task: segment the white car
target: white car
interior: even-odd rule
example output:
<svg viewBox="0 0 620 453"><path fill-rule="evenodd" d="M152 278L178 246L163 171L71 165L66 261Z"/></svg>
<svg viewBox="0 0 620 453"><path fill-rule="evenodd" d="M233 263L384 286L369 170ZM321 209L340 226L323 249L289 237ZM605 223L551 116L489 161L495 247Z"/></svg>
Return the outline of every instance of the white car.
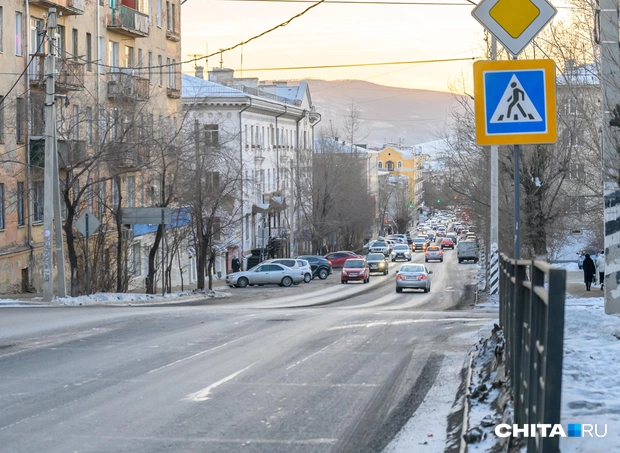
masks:
<svg viewBox="0 0 620 453"><path fill-rule="evenodd" d="M402 244L398 244L393 247L390 255L391 261L394 262L399 259L403 259L411 262L411 251L408 245Z"/></svg>

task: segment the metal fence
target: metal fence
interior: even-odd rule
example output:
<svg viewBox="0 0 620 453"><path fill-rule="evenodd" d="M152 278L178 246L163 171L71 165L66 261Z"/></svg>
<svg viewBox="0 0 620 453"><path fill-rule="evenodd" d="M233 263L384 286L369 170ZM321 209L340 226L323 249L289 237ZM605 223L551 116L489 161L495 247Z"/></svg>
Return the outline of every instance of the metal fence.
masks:
<svg viewBox="0 0 620 453"><path fill-rule="evenodd" d="M509 259L504 253L500 255L500 322L505 334L507 357L507 365L511 381L515 407L515 423L519 425L532 424L560 424L562 366L563 356L564 322L564 309L566 285L566 271L541 261ZM541 438L538 429L535 437L527 438L527 452L548 453L559 453L559 436Z"/></svg>

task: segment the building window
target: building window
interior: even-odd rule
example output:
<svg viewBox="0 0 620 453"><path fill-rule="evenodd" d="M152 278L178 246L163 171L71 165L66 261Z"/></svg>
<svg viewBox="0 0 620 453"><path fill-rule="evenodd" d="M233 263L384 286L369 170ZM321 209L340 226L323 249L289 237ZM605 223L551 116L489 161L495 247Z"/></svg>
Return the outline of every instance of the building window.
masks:
<svg viewBox="0 0 620 453"><path fill-rule="evenodd" d="M158 86L162 87L163 73L163 60L161 55L158 55Z"/></svg>
<svg viewBox="0 0 620 453"><path fill-rule="evenodd" d="M74 28L72 30L72 57L74 61L77 61L79 57L79 53L78 34L78 30Z"/></svg>
<svg viewBox="0 0 620 453"><path fill-rule="evenodd" d="M3 9L1 5L0 8L0 53L3 52Z"/></svg>
<svg viewBox="0 0 620 453"><path fill-rule="evenodd" d="M119 43L114 41L109 40L109 65L111 66L110 71L113 72L118 72L120 64L119 61Z"/></svg>
<svg viewBox="0 0 620 453"><path fill-rule="evenodd" d="M125 67L130 68L134 68L134 48L130 46L125 46Z"/></svg>
<svg viewBox="0 0 620 453"><path fill-rule="evenodd" d="M137 242L132 245L132 265L133 269L132 269L134 276L140 276L142 273L141 269L142 255L141 243Z"/></svg>
<svg viewBox="0 0 620 453"><path fill-rule="evenodd" d="M92 71L92 37L91 33L86 33L86 57L87 63L86 67L87 71Z"/></svg>
<svg viewBox="0 0 620 453"><path fill-rule="evenodd" d="M170 88L172 87L171 83L172 73L172 69L170 66L170 58L167 58L166 61L166 69L167 67L166 76L167 74L166 81L166 88Z"/></svg>
<svg viewBox="0 0 620 453"><path fill-rule="evenodd" d="M119 194L118 187L116 181L112 180L111 183L111 195L112 209L114 209L118 208L119 200Z"/></svg>
<svg viewBox="0 0 620 453"><path fill-rule="evenodd" d="M171 8L172 15L171 18L172 26L172 30L175 31L176 31L176 7L174 3L171 6L172 10Z"/></svg>
<svg viewBox="0 0 620 453"><path fill-rule="evenodd" d="M92 124L92 107L87 107L86 110L85 127L86 125L86 141L88 146L91 146L93 141L92 138L92 130L93 132Z"/></svg>
<svg viewBox="0 0 620 453"><path fill-rule="evenodd" d="M135 176L130 176L126 178L126 198L127 196L126 205L128 207L135 207L135 199L136 195L135 190Z"/></svg>
<svg viewBox="0 0 620 453"><path fill-rule="evenodd" d="M400 169L402 169L402 163L400 160L397 164L397 168Z"/></svg>
<svg viewBox="0 0 620 453"><path fill-rule="evenodd" d="M142 49L138 49L138 57L137 68L138 66L137 73L140 76L144 75L143 74L143 68L142 70L143 62L143 51Z"/></svg>
<svg viewBox="0 0 620 453"><path fill-rule="evenodd" d="M24 98L17 98L16 101L16 127L15 125L17 143L23 143L24 141Z"/></svg>
<svg viewBox="0 0 620 453"><path fill-rule="evenodd" d="M378 162L378 168L381 169L383 168L383 164L382 162Z"/></svg>
<svg viewBox="0 0 620 453"><path fill-rule="evenodd" d="M1 230L5 229L5 225L4 198L4 187L5 187L3 183L0 183L0 230Z"/></svg>
<svg viewBox="0 0 620 453"><path fill-rule="evenodd" d="M16 56L23 56L23 48L22 37L23 29L22 31L23 23L22 12L16 12L15 21L16 19L15 32L15 52Z"/></svg>
<svg viewBox="0 0 620 453"><path fill-rule="evenodd" d="M0 144L4 143L4 96L0 96Z"/></svg>
<svg viewBox="0 0 620 453"><path fill-rule="evenodd" d="M157 0L157 25L160 29L162 26L162 0Z"/></svg>
<svg viewBox="0 0 620 453"><path fill-rule="evenodd" d="M99 184L98 207L98 209L99 219L103 219L104 213L105 213L106 197L106 181L100 181Z"/></svg>
<svg viewBox="0 0 620 453"><path fill-rule="evenodd" d="M216 124L208 124L204 126L204 141L206 146L219 146L219 126Z"/></svg>
<svg viewBox="0 0 620 453"><path fill-rule="evenodd" d="M176 59L173 59L172 62L172 67L170 68L171 78L171 87L175 89L176 89L176 67L177 69L176 63Z"/></svg>
<svg viewBox="0 0 620 453"><path fill-rule="evenodd" d="M64 59L66 52L66 44L65 27L62 25L58 25L57 31L58 33L58 38L59 56Z"/></svg>
<svg viewBox="0 0 620 453"><path fill-rule="evenodd" d="M44 181L34 181L33 184L33 222L43 222L44 204Z"/></svg>
<svg viewBox="0 0 620 453"><path fill-rule="evenodd" d="M25 199L24 182L17 182L17 203L18 225L22 227L25 223L25 215L24 217L25 209Z"/></svg>
<svg viewBox="0 0 620 453"><path fill-rule="evenodd" d="M73 125L72 136L73 140L79 140L80 135L79 132L79 106L75 105L73 105L73 114L72 112Z"/></svg>
<svg viewBox="0 0 620 453"><path fill-rule="evenodd" d="M170 21L171 17L170 8L170 2L168 1L166 1L166 30L171 30L171 25Z"/></svg>
<svg viewBox="0 0 620 453"><path fill-rule="evenodd" d="M149 50L148 57L148 76L150 84L153 85L154 80L153 77L153 72L152 68L153 64L153 53L150 51Z"/></svg>
<svg viewBox="0 0 620 453"><path fill-rule="evenodd" d="M394 163L391 161L387 161L386 163L386 167L388 171L394 171Z"/></svg>

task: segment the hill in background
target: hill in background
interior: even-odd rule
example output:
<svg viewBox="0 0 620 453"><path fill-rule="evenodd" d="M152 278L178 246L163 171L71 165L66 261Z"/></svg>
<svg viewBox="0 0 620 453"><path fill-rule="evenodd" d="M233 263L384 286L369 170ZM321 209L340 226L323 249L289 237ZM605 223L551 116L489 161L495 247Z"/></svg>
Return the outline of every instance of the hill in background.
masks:
<svg viewBox="0 0 620 453"><path fill-rule="evenodd" d="M386 143L403 143L406 147L438 139L448 127L450 107L454 105L454 98L452 93L384 86L364 81L354 80L330 81L309 79L308 81L310 88L310 94L318 112L322 115L322 120L315 132L315 137L323 127L329 129L331 120L333 128L337 128L343 139L345 132L343 125L353 103L360 109L361 130L356 139L357 142L366 143L372 148L380 148Z"/></svg>

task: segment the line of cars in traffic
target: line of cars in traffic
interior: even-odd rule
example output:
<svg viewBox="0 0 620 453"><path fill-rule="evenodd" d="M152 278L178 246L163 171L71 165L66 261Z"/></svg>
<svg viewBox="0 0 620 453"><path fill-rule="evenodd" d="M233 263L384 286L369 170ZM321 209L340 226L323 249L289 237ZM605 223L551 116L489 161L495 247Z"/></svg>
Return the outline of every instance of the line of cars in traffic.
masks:
<svg viewBox="0 0 620 453"><path fill-rule="evenodd" d="M413 253L420 251L425 254L425 262L434 261L443 262L445 249L456 249L459 263L468 260L478 261L475 234L464 228L468 225L447 218L437 217L419 225L415 237L409 234L394 234L371 241L365 246L367 254L360 254L350 251L339 251L330 253L324 256L306 255L295 258L282 258L266 260L249 270L228 274L225 280L229 286L244 287L257 285L274 284L286 287L304 282L309 283L313 278L325 279L332 274L334 268L340 268L341 284L353 281L369 282L371 273L376 272L389 275L389 261L395 262L399 260L411 262ZM430 282L428 269L423 265L412 264L403 266L397 271L396 286L399 293L405 288L419 287L430 292ZM454 231L447 231L451 225Z"/></svg>

